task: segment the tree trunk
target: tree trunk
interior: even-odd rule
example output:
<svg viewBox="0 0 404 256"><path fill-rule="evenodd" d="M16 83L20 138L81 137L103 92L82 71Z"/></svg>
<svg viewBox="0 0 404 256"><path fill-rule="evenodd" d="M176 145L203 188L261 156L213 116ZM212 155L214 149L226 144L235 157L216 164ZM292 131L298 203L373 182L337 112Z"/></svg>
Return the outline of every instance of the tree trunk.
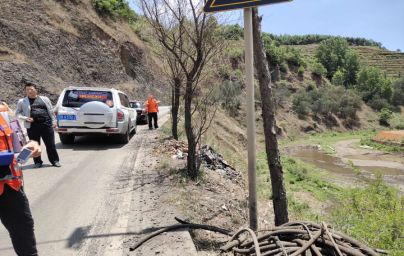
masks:
<svg viewBox="0 0 404 256"><path fill-rule="evenodd" d="M180 96L181 80L177 77L172 80L174 80L174 84L172 88L172 107L171 111L172 119L172 135L175 140L178 140L178 117L180 102Z"/></svg>
<svg viewBox="0 0 404 256"><path fill-rule="evenodd" d="M197 179L198 173L196 154L196 143L192 125L192 100L193 92L192 88L193 84L188 78L186 83L185 100L185 110L184 108L185 116L185 129L188 143L188 147L187 168L189 177L193 180Z"/></svg>
<svg viewBox="0 0 404 256"><path fill-rule="evenodd" d="M275 108L271 83L271 79L261 36L261 26L257 8L253 8L253 29L255 65L258 77L262 103L262 116L264 125L265 143L268 164L271 178L273 203L275 218L275 225L279 226L280 225L288 222L288 209L286 193L283 180L283 172L280 160L280 154L278 146L276 131Z"/></svg>

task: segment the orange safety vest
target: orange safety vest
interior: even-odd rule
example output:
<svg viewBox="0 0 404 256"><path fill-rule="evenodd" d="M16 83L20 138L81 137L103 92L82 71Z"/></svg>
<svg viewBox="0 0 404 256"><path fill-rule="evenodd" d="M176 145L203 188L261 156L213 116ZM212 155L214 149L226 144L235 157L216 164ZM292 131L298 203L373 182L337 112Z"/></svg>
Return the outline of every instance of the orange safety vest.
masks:
<svg viewBox="0 0 404 256"><path fill-rule="evenodd" d="M149 98L147 101L147 109L149 113L157 113L158 111L158 105L157 101L153 98Z"/></svg>
<svg viewBox="0 0 404 256"><path fill-rule="evenodd" d="M0 197L3 193L4 189L4 185L6 184L16 191L19 191L23 184L22 173L22 171L18 168L16 158L14 157L13 163L9 166L13 179L7 180L1 180L0 183ZM12 131L7 122L3 117L4 116L0 115L0 125L3 126L3 127L5 131L5 135L4 133L0 131L0 151L8 150L7 141L9 146L12 148Z"/></svg>

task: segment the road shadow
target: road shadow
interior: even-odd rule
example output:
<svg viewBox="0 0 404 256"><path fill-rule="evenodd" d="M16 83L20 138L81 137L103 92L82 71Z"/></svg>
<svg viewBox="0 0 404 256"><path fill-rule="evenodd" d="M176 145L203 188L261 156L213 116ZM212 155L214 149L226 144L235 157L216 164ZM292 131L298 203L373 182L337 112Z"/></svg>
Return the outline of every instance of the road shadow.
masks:
<svg viewBox="0 0 404 256"><path fill-rule="evenodd" d="M56 148L59 149L71 149L75 151L100 150L114 149L118 149L123 147L127 144L121 144L116 141L116 137L112 136L102 135L88 135L84 136L77 136L73 144L64 144L60 142L56 143ZM133 139L133 135L131 135L130 139Z"/></svg>

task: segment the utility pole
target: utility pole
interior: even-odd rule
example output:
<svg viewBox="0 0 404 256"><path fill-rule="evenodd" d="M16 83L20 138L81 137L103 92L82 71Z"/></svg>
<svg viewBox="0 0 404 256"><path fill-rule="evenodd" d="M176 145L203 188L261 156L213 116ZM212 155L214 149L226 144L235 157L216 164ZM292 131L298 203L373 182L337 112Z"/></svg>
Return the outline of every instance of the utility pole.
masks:
<svg viewBox="0 0 404 256"><path fill-rule="evenodd" d="M249 218L250 228L256 231L258 227L257 202L256 179L256 135L255 112L255 104L254 81L254 70L253 39L252 16L252 8L244 8L244 29L245 51L245 69L246 77L247 99L246 98L247 106L247 130L248 152L248 167L249 207Z"/></svg>

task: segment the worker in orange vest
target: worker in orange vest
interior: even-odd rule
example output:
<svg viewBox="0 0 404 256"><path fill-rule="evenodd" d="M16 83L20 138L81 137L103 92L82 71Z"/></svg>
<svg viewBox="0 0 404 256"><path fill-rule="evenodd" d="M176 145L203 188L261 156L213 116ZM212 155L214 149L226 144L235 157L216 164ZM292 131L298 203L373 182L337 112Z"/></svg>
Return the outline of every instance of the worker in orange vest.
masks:
<svg viewBox="0 0 404 256"><path fill-rule="evenodd" d="M161 101L157 101L152 94L150 94L148 99L145 103L146 109L148 113L148 121L149 129L151 130L153 129L152 122L152 118L154 121L154 128L157 129L158 127L158 111L159 113L158 105L160 102Z"/></svg>
<svg viewBox="0 0 404 256"><path fill-rule="evenodd" d="M15 252L19 256L38 256L34 231L34 224L29 205L28 200L23 190L23 181L22 172L16 160L12 146L12 131L9 125L8 105L0 103L0 220L8 231L10 235ZM23 147L31 149L33 158L39 156L41 152L39 144L33 140Z"/></svg>

